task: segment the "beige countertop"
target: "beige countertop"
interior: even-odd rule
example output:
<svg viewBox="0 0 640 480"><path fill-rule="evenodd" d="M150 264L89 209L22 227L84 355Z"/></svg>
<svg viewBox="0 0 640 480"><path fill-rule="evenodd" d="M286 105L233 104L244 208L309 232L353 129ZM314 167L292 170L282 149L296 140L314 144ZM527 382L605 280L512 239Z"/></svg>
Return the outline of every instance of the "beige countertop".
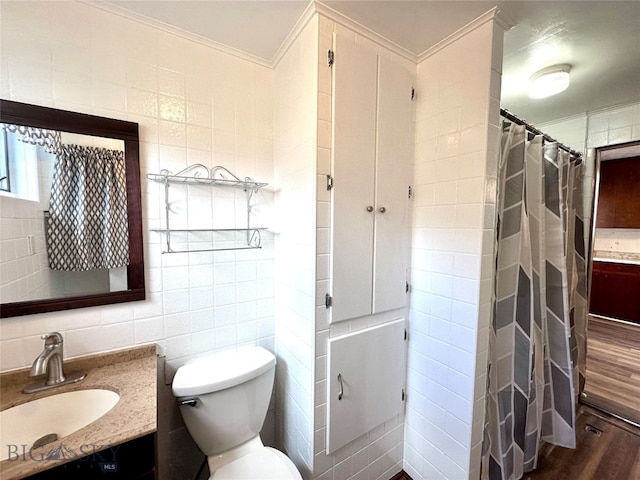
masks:
<svg viewBox="0 0 640 480"><path fill-rule="evenodd" d="M601 250L595 250L593 256L593 260L596 261L616 263L633 264L640 264L640 253L628 252L617 252Z"/></svg>
<svg viewBox="0 0 640 480"><path fill-rule="evenodd" d="M77 431L43 447L35 460L27 456L6 460L0 463L0 477L4 480L19 479L70 461L76 458L46 459L47 453L63 446L66 451L77 452L87 451L87 445L106 448L120 444L156 431L157 427L157 365L155 344L85 357L65 361L65 375L82 370L88 374L85 379L77 383L30 394L23 394L22 389L33 380L28 375L28 369L0 374L0 410L54 394L72 391L97 388L112 390L120 395L120 400L110 411L96 421Z"/></svg>

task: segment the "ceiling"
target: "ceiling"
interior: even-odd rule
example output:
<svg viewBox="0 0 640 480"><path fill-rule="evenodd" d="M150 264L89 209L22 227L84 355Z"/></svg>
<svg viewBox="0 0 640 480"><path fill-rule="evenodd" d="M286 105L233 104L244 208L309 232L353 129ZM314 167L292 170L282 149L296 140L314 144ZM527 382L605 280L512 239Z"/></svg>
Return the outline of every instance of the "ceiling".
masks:
<svg viewBox="0 0 640 480"><path fill-rule="evenodd" d="M505 34L502 95L502 106L533 123L541 123L607 107L640 101L640 0L596 1L512 0L508 1L462 0L437 1L433 0L362 0L356 1L324 0L324 4L376 32L418 56L466 24L497 5L517 25ZM107 0L104 4L203 38L208 41L236 49L270 63L289 33L308 5L309 1L283 0ZM568 90L553 97L534 101L527 98L527 80L536 70L559 63L572 64L572 80Z"/></svg>

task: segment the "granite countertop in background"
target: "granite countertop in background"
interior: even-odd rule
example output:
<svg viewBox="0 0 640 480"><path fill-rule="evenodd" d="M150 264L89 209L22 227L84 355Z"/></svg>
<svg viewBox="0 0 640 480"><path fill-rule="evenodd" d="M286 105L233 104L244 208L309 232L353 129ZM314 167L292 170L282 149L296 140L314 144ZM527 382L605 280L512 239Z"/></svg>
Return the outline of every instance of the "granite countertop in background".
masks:
<svg viewBox="0 0 640 480"><path fill-rule="evenodd" d="M91 424L69 435L47 445L38 453L38 458L46 457L47 453L63 445L67 451L77 452L86 451L86 445L108 448L157 431L157 365L155 345L146 345L129 349L94 355L66 361L64 367L67 375L76 371L84 371L88 374L85 379L77 383L63 386L31 394L23 394L22 389L34 379L29 377L29 370L25 369L0 375L0 411L32 400L64 392L96 388L112 390L120 395L120 400L110 411ZM4 480L19 479L76 459L74 458L35 460L26 455L26 459L6 460L0 463L0 477ZM0 448L8 448L4 444Z"/></svg>
<svg viewBox="0 0 640 480"><path fill-rule="evenodd" d="M640 253L628 252L617 252L601 250L595 250L593 256L594 261L610 262L615 263L636 264L640 264Z"/></svg>

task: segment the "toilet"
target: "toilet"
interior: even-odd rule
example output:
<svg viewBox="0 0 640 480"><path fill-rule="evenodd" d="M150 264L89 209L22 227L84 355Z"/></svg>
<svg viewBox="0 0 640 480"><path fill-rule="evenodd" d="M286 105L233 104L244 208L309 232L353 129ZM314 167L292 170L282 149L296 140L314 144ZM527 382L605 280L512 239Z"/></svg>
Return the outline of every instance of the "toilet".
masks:
<svg viewBox="0 0 640 480"><path fill-rule="evenodd" d="M192 360L177 370L172 385L172 390L177 399L179 408L189 433L207 458L212 480L301 480L301 476L292 461L280 451L263 445L260 434L268 408L274 383L276 358L272 353L258 346L212 354Z"/></svg>

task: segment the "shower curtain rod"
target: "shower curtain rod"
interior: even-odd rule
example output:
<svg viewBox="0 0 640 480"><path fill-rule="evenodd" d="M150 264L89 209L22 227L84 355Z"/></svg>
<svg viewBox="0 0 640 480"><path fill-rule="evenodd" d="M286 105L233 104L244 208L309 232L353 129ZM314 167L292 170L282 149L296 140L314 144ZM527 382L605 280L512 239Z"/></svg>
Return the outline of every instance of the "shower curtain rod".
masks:
<svg viewBox="0 0 640 480"><path fill-rule="evenodd" d="M581 160L582 154L559 142L547 134L546 134L524 120L518 117L504 108L500 108L500 112L501 116L519 125L525 126L525 128L536 135L542 135L546 141L553 142L557 143L558 147L576 158L576 160Z"/></svg>

